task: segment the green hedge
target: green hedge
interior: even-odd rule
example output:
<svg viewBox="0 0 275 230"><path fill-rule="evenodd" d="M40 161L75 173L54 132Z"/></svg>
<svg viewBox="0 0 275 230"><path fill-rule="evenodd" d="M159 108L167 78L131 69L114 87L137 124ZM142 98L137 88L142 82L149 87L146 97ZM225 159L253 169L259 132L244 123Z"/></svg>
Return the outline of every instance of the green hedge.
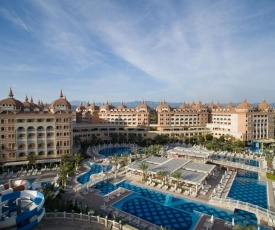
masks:
<svg viewBox="0 0 275 230"><path fill-rule="evenodd" d="M270 173L266 173L267 180L268 179L270 179L275 181L275 174Z"/></svg>

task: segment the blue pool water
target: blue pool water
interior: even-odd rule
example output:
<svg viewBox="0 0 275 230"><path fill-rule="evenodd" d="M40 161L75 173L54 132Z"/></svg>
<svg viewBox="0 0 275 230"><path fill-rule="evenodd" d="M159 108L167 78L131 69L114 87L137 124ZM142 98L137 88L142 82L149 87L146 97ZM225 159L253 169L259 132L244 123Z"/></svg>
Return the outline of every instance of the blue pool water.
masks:
<svg viewBox="0 0 275 230"><path fill-rule="evenodd" d="M129 154L134 154L131 151L131 149L127 147L113 147L109 148L106 148L99 151L98 153L106 157L113 156L115 154L121 155L127 152Z"/></svg>
<svg viewBox="0 0 275 230"><path fill-rule="evenodd" d="M88 182L89 180L90 182L90 177L93 173L94 174L102 172L105 172L111 170L112 166L110 165L91 164L89 164L91 163L87 164L90 168L91 169L87 172L81 175L77 178L77 181L82 184L84 184Z"/></svg>
<svg viewBox="0 0 275 230"><path fill-rule="evenodd" d="M126 212L158 225L177 230L182 230L193 229L200 217L200 213L204 213L224 220L231 221L234 217L236 223L241 224L245 221L249 224L257 225L257 220L254 214L239 210L236 210L234 213L230 211L222 209L202 203L164 193L131 184L129 181L124 181L115 185L108 182L101 182L93 186L95 188L100 190L100 194L104 195L120 187L128 189L134 192L129 196L114 204L113 206Z"/></svg>
<svg viewBox="0 0 275 230"><path fill-rule="evenodd" d="M254 172L252 172L246 171L245 174L238 174L235 179L228 195L228 198L231 198L250 203L267 209L267 196L266 183L262 181L258 181L258 174Z"/></svg>
<svg viewBox="0 0 275 230"><path fill-rule="evenodd" d="M215 160L215 159L220 160L218 159L223 159L234 162L241 163L247 165L253 166L255 167L259 167L259 162L258 160L250 159L241 158L235 157L229 157L228 155L228 157L220 155L212 155L212 159Z"/></svg>

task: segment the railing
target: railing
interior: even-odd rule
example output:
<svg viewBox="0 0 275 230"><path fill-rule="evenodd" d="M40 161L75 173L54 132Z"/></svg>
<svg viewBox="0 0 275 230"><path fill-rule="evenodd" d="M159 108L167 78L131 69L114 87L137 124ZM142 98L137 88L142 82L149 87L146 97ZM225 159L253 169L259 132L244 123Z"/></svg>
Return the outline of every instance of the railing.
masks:
<svg viewBox="0 0 275 230"><path fill-rule="evenodd" d="M240 163L233 162L229 161L221 160L211 160L211 162L218 164L219 164L223 163L222 164L227 166L231 166L233 167L242 169L255 172L260 173L266 173L267 171L266 169L262 169L258 167L247 165Z"/></svg>
<svg viewBox="0 0 275 230"><path fill-rule="evenodd" d="M122 228L122 224L114 221L115 220L109 220L108 221L107 216L104 218L98 216L94 216L90 214L86 215L87 214L78 213L74 213L73 211L70 213L68 213L64 211L65 212L53 212L45 213L44 219L62 219L77 220L86 221L90 223L95 222L96 222L103 225L107 228L108 226L108 230L112 225L112 229L117 230L121 230Z"/></svg>
<svg viewBox="0 0 275 230"><path fill-rule="evenodd" d="M257 215L261 215L262 217L266 217L269 219L275 219L275 212L249 203L233 199L223 198L212 198L210 201L211 204L214 204L222 206L227 206L235 209L236 208L248 211L253 213Z"/></svg>

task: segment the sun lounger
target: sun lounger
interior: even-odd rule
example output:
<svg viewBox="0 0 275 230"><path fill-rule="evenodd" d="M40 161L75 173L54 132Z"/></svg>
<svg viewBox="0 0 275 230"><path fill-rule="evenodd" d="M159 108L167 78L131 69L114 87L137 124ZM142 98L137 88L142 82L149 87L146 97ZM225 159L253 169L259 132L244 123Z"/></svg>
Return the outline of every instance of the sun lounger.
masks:
<svg viewBox="0 0 275 230"><path fill-rule="evenodd" d="M108 197L112 200L116 198L115 196L111 195Z"/></svg>
<svg viewBox="0 0 275 230"><path fill-rule="evenodd" d="M228 222L228 221L224 223L224 227L229 228L230 228L231 230L232 226L231 222Z"/></svg>
<svg viewBox="0 0 275 230"><path fill-rule="evenodd" d="M175 190L175 188L173 186L172 189L171 187L169 191L174 192Z"/></svg>

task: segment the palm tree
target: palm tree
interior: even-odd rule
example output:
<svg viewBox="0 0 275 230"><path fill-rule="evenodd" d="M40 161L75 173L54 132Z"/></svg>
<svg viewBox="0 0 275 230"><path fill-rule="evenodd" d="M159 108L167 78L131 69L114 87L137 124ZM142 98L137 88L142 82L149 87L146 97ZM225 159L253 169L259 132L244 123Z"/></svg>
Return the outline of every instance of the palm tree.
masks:
<svg viewBox="0 0 275 230"><path fill-rule="evenodd" d="M268 169L271 170L273 169L273 165L274 155L268 152L267 151L265 158L265 159L267 163Z"/></svg>
<svg viewBox="0 0 275 230"><path fill-rule="evenodd" d="M58 173L61 179L61 186L63 187L65 183L67 176L70 172L70 164L69 162L65 162L61 164L59 168Z"/></svg>
<svg viewBox="0 0 275 230"><path fill-rule="evenodd" d="M74 162L75 166L75 170L78 170L79 163L80 163L82 159L83 159L81 154L79 153L77 153L73 155Z"/></svg>
<svg viewBox="0 0 275 230"><path fill-rule="evenodd" d="M118 154L114 154L111 158L111 160L114 162L115 166L115 170L114 168L115 172L115 179L116 177L117 171L118 161L119 163L119 158Z"/></svg>
<svg viewBox="0 0 275 230"><path fill-rule="evenodd" d="M27 158L27 159L29 162L29 163L31 166L34 165L37 159L37 156L34 154L29 154Z"/></svg>
<svg viewBox="0 0 275 230"><path fill-rule="evenodd" d="M171 176L175 178L177 181L177 187L178 187L180 182L182 179L182 172L178 171L177 171L175 172L171 175Z"/></svg>
<svg viewBox="0 0 275 230"><path fill-rule="evenodd" d="M124 152L122 156L124 165L127 166L129 161L129 154L130 153L126 152L125 153Z"/></svg>
<svg viewBox="0 0 275 230"><path fill-rule="evenodd" d="M131 150L135 155L136 157L136 159L139 154L139 150L137 149L133 149Z"/></svg>
<svg viewBox="0 0 275 230"><path fill-rule="evenodd" d="M150 153L150 151L149 147L145 147L144 149L143 147L143 151L146 157L149 157Z"/></svg>
<svg viewBox="0 0 275 230"><path fill-rule="evenodd" d="M143 181L147 180L146 179L146 173L149 166L147 163L143 162L140 162L142 163L138 165L139 169L142 170L143 176Z"/></svg>
<svg viewBox="0 0 275 230"><path fill-rule="evenodd" d="M165 183L165 179L167 175L167 171L166 171L161 170L157 172L157 175L162 179L160 180L164 180Z"/></svg>
<svg viewBox="0 0 275 230"><path fill-rule="evenodd" d="M154 144L155 151L157 155L160 155L160 151L162 147L161 145L157 144L155 146Z"/></svg>

